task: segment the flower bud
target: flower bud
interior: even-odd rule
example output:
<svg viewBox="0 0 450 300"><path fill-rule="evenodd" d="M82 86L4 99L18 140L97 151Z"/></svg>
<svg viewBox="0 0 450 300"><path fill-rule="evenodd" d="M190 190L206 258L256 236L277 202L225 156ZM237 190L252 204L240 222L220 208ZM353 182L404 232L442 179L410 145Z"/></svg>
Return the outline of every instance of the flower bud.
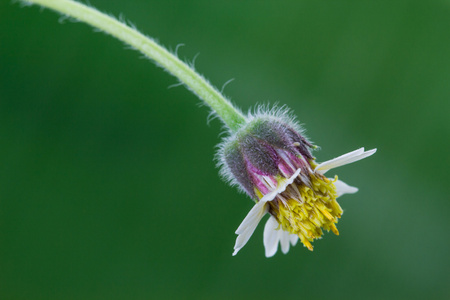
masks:
<svg viewBox="0 0 450 300"><path fill-rule="evenodd" d="M235 135L233 139L229 139L223 146L223 151L224 167L228 169L239 184L246 193L255 200L259 199L258 195L264 195L271 191L280 178L289 178L299 169L303 169L305 173L309 170L309 161L313 159L310 150L313 146L303 137L287 124L275 118L262 118L254 119L250 122Z"/></svg>

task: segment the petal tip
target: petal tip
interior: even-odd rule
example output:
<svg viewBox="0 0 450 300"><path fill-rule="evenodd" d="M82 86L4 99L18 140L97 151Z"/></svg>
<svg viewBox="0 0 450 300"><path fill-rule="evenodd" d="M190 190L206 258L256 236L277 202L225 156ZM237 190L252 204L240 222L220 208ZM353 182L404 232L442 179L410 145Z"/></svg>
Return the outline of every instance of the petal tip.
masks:
<svg viewBox="0 0 450 300"><path fill-rule="evenodd" d="M365 152L370 154L368 155L371 155L377 152L377 148L372 149Z"/></svg>

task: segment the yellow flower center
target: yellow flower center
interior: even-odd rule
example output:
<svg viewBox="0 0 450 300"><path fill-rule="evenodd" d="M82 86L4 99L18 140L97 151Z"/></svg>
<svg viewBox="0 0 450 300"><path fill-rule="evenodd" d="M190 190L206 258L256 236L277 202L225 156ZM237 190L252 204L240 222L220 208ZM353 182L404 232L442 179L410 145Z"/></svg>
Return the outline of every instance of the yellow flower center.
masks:
<svg viewBox="0 0 450 300"><path fill-rule="evenodd" d="M335 235L340 235L335 225L343 212L336 200L336 189L333 183L337 180L337 177L332 181L321 175L317 174L310 174L310 184L292 182L284 192L280 194L273 200L269 202L269 212L276 218L282 229L298 236L303 244L311 251L314 249L310 242L323 236L322 228L328 231L332 230Z"/></svg>

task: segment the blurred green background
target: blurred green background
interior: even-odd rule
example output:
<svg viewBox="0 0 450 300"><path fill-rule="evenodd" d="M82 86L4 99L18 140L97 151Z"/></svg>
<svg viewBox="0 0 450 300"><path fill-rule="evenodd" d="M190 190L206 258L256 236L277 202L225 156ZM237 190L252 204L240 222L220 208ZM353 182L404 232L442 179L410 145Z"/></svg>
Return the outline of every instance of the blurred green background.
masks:
<svg viewBox="0 0 450 300"><path fill-rule="evenodd" d="M228 79L235 78L224 92L246 112L257 103L286 103L304 124L311 139L323 148L315 154L321 162L362 146L379 149L375 157L335 170L341 179L360 188L359 194L344 196L339 202L346 212L338 225L340 237L329 234L314 243L314 253L297 244L287 256L280 253L271 259L264 258L261 223L248 245L235 257L231 257L237 227L252 206L252 202L219 179L213 158L222 128L218 119L207 124L208 109L197 105L201 102L183 87L167 88L178 81L110 36L94 32L90 27L66 20L58 24L59 15L36 7L24 8L7 0L0 3L0 299L411 299L450 299L449 186L448 182L450 122L450 3L446 1L125 1L91 0L92 5L117 16L122 13L141 30L171 49L184 42L179 55L189 61L200 52L194 66L220 88Z"/></svg>

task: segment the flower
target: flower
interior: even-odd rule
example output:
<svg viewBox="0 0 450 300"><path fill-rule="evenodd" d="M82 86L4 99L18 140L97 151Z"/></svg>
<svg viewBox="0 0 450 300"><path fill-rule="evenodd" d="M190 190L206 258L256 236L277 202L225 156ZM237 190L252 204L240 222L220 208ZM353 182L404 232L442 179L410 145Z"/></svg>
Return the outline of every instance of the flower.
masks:
<svg viewBox="0 0 450 300"><path fill-rule="evenodd" d="M236 231L237 236L233 256L247 243L257 226L266 213L270 214L264 229L265 256L270 257L276 253L279 243L283 253L288 253L291 244L295 245L299 239L310 251L314 250L311 242L323 236L323 229L339 235L336 225L343 212L336 199L343 194L358 192L357 188L348 185L337 178L328 178L323 176L328 170L360 160L375 153L376 149L366 151L362 148L319 164L311 154L311 150L317 148L304 137L302 129L288 114L286 108L249 116L247 124L236 133L223 142L219 151L219 161L222 175L233 184L237 185L257 202L244 219Z"/></svg>

